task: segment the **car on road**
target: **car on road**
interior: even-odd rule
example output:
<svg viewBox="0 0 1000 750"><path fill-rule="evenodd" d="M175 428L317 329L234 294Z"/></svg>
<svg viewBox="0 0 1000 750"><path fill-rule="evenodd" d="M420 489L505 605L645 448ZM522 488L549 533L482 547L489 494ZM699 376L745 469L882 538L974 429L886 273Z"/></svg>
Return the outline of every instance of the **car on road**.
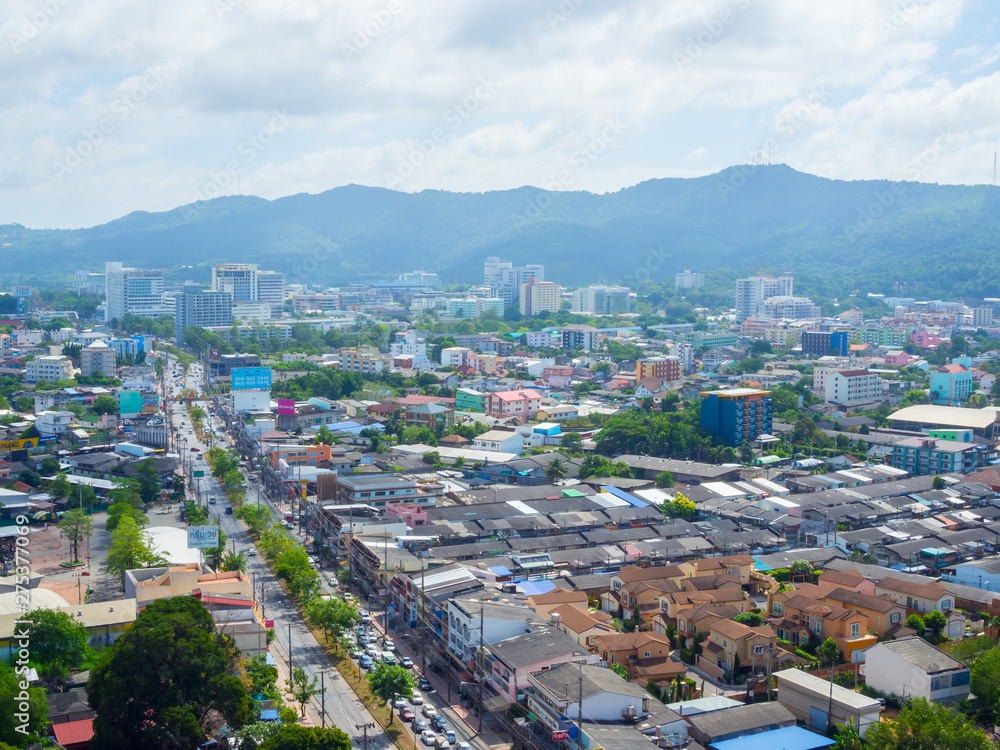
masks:
<svg viewBox="0 0 1000 750"><path fill-rule="evenodd" d="M417 684L420 689L424 691L429 692L433 691L433 687L427 678L422 676L417 679Z"/></svg>
<svg viewBox="0 0 1000 750"><path fill-rule="evenodd" d="M381 655L381 659L384 664L388 666L396 666L396 660L393 654L388 653L384 653Z"/></svg>
<svg viewBox="0 0 1000 750"><path fill-rule="evenodd" d="M455 746L456 750L472 750L471 745L467 742L463 741L459 741Z"/></svg>
<svg viewBox="0 0 1000 750"><path fill-rule="evenodd" d="M371 656L366 653L362 655L359 661L361 667L367 670L374 665Z"/></svg>
<svg viewBox="0 0 1000 750"><path fill-rule="evenodd" d="M455 743L457 740L457 736L454 730L450 728L444 728L444 734L446 738L451 743Z"/></svg>
<svg viewBox="0 0 1000 750"><path fill-rule="evenodd" d="M364 653L360 648L355 648L351 653L351 658L356 660L360 660Z"/></svg>
<svg viewBox="0 0 1000 750"><path fill-rule="evenodd" d="M412 705L418 706L419 705L423 705L424 699L422 695L418 691L413 691L410 701Z"/></svg>
<svg viewBox="0 0 1000 750"><path fill-rule="evenodd" d="M359 611L359 618L361 622L365 624L370 624L371 620L370 614L364 610Z"/></svg>
<svg viewBox="0 0 1000 750"><path fill-rule="evenodd" d="M400 661L400 666L401 666L407 669L412 669L414 665L412 659L404 656Z"/></svg>
<svg viewBox="0 0 1000 750"><path fill-rule="evenodd" d="M248 551L248 556L254 557L258 554L257 553L255 548L250 548Z"/></svg>
<svg viewBox="0 0 1000 750"><path fill-rule="evenodd" d="M392 652L396 651L395 650L395 647L392 641L388 640L386 640L385 645L385 650Z"/></svg>
<svg viewBox="0 0 1000 750"><path fill-rule="evenodd" d="M450 746L449 742L446 738L442 736L436 737L434 746L436 750L449 750Z"/></svg>
<svg viewBox="0 0 1000 750"><path fill-rule="evenodd" d="M189 450L192 452L199 452L199 448L197 447L193 447Z"/></svg>
<svg viewBox="0 0 1000 750"><path fill-rule="evenodd" d="M287 521L285 525L288 530L294 530L295 527L293 523Z"/></svg>
<svg viewBox="0 0 1000 750"><path fill-rule="evenodd" d="M421 712L423 716L429 720L433 720L433 719L437 714L436 708L428 704L424 704Z"/></svg>
<svg viewBox="0 0 1000 750"><path fill-rule="evenodd" d="M213 505L217 504L217 500L215 497L211 497L209 500L209 504L212 505Z"/></svg>
<svg viewBox="0 0 1000 750"><path fill-rule="evenodd" d="M412 708L407 706L401 709L399 713L400 717L402 721L412 721L415 717L415 713Z"/></svg>
<svg viewBox="0 0 1000 750"><path fill-rule="evenodd" d="M426 720L419 717L417 717L412 720L412 728L415 734L419 734L428 729L428 724Z"/></svg>
<svg viewBox="0 0 1000 750"><path fill-rule="evenodd" d="M378 654L378 650L375 644L369 643L366 647L366 651L368 655L372 658L376 657Z"/></svg>
<svg viewBox="0 0 1000 750"><path fill-rule="evenodd" d="M425 729L421 734L421 741L426 745L430 747L434 746L437 737L435 733L429 729Z"/></svg>
<svg viewBox="0 0 1000 750"><path fill-rule="evenodd" d="M408 703L406 699L402 697L399 697L394 700L393 707L395 709L400 709L406 707Z"/></svg>
<svg viewBox="0 0 1000 750"><path fill-rule="evenodd" d="M437 714L432 718L431 722L433 727L443 732L447 729L447 725L446 718L441 714Z"/></svg>
<svg viewBox="0 0 1000 750"><path fill-rule="evenodd" d="M229 506L225 508L225 512L228 516L233 514L233 507Z"/></svg>

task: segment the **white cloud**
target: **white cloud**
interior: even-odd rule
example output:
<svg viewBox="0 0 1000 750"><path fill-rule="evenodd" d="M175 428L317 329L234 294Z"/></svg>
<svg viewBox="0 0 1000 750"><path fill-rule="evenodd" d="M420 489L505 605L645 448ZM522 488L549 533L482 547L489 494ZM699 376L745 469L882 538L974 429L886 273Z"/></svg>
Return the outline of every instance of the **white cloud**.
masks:
<svg viewBox="0 0 1000 750"><path fill-rule="evenodd" d="M351 5L337 0L175 0L54 0L55 11L27 37L40 5L34 0L8 0L0 35L0 220L35 226L89 226L135 210L164 210L189 201L235 159L243 192L275 197L354 182L403 189L489 190L531 184L607 192L651 177L700 175L742 161L757 147L798 169L843 179L905 176L907 160L926 149L940 128L952 128L957 137L919 179L959 182L982 181L982 160L1000 139L993 41L965 38L961 49L947 47L958 24L990 26L987 10L961 0L903 3L881 0L803 3L799 0L626 0L610 5L573 0L512 0L490 4L440 0L372 0ZM289 125L247 161L239 149L278 110L287 110ZM68 174L54 168L107 118L114 126ZM121 99L135 90L145 71L159 68L170 73L122 116ZM625 129L591 158L582 158L610 117ZM956 57L976 60L961 78L952 69ZM482 80L496 82L485 95Z"/></svg>

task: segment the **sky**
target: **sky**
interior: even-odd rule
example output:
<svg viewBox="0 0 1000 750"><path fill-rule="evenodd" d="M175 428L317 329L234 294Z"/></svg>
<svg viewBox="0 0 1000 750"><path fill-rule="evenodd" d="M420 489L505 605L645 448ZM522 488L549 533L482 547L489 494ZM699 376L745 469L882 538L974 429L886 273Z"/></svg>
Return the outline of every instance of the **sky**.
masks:
<svg viewBox="0 0 1000 750"><path fill-rule="evenodd" d="M270 199L354 183L414 192L429 189L478 192L532 185L551 190L616 191L651 178L704 176L734 165L768 160L832 179L887 179L959 184L991 183L1000 136L1000 37L996 9L984 0L636 0L359 0L5 0L0 11L0 221L35 228L72 228L98 225L135 211L164 211L199 200L239 193Z"/></svg>

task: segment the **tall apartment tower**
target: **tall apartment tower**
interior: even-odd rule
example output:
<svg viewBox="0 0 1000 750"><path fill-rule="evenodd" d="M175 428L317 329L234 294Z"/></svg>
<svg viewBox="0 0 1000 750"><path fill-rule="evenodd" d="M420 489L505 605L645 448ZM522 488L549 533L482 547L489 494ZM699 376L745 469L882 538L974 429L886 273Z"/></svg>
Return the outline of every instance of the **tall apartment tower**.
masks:
<svg viewBox="0 0 1000 750"><path fill-rule="evenodd" d="M675 291L691 289L696 289L702 287L705 279L704 274L698 273L693 273L687 269L680 273L675 274Z"/></svg>
<svg viewBox="0 0 1000 750"><path fill-rule="evenodd" d="M611 315L619 313L628 313L630 309L630 288L622 286L616 286L594 285L576 290L573 294L573 311L598 315Z"/></svg>
<svg viewBox="0 0 1000 750"><path fill-rule="evenodd" d="M228 292L234 302L253 302L258 301L258 268L256 264L246 264L224 263L215 266L212 270L212 290Z"/></svg>
<svg viewBox="0 0 1000 750"><path fill-rule="evenodd" d="M272 312L272 316L276 317L280 315L284 307L285 287L285 278L283 273L272 271L257 271L257 301L270 304Z"/></svg>
<svg viewBox="0 0 1000 750"><path fill-rule="evenodd" d="M973 326L977 328L989 328L993 326L994 307L990 306L981 306L973 309Z"/></svg>
<svg viewBox="0 0 1000 750"><path fill-rule="evenodd" d="M561 306L561 286L552 282L537 281L532 277L528 277L525 282L519 286L519 309L522 315L536 315L542 312L557 312Z"/></svg>
<svg viewBox="0 0 1000 750"><path fill-rule="evenodd" d="M180 345L184 329L189 326L209 327L214 326L231 326L233 322L232 312L233 300L229 292L216 290L208 291L196 286L187 286L175 297L175 340Z"/></svg>
<svg viewBox="0 0 1000 750"><path fill-rule="evenodd" d="M780 296L793 297L793 277L785 275L780 277L764 276L757 276L744 279L737 279L735 285L735 298L736 320L741 322L752 316L764 313L764 300L771 297Z"/></svg>
<svg viewBox="0 0 1000 750"><path fill-rule="evenodd" d="M484 265L484 285L496 289L495 296L504 300L505 307L512 306L519 293L521 286L527 283L528 279L533 279L538 282L544 282L544 265L538 264L530 264L520 267L514 267L511 261L504 261L495 256L489 256Z"/></svg>
<svg viewBox="0 0 1000 750"><path fill-rule="evenodd" d="M124 267L121 262L106 262L105 267L105 321L119 319L127 313L145 317L155 318L172 314L172 310L167 307L164 300L164 283L162 271Z"/></svg>

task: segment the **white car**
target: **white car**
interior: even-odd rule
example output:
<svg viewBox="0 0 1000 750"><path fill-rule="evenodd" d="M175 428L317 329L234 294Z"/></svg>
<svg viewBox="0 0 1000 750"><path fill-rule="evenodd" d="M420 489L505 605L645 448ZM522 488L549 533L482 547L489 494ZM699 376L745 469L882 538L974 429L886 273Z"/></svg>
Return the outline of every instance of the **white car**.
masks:
<svg viewBox="0 0 1000 750"><path fill-rule="evenodd" d="M426 729L421 734L421 739L424 744L430 747L434 746L436 738L436 733L429 729Z"/></svg>
<svg viewBox="0 0 1000 750"><path fill-rule="evenodd" d="M405 698L399 697L393 703L393 708L398 709L406 707L409 704Z"/></svg>
<svg viewBox="0 0 1000 750"><path fill-rule="evenodd" d="M419 692L413 691L410 701L412 705L418 706L419 705L423 705L424 701L423 696Z"/></svg>

